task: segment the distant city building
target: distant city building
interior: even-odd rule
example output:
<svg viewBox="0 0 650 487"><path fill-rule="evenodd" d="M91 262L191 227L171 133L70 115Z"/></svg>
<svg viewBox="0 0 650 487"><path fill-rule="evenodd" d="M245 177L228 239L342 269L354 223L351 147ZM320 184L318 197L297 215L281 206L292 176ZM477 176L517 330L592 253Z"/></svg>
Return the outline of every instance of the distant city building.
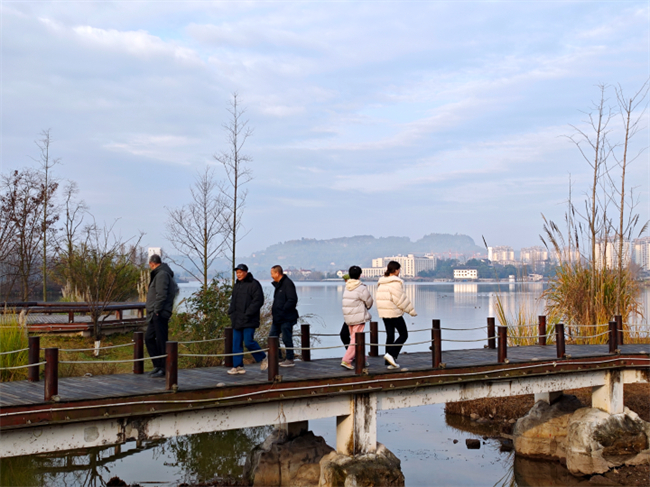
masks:
<svg viewBox="0 0 650 487"><path fill-rule="evenodd" d="M596 268L600 269L604 266L609 269L613 269L618 266L619 254L619 242L613 241L608 241L606 242L596 242L595 250L596 252ZM629 265L631 259L630 242L626 241L623 244L623 254L622 263L625 268Z"/></svg>
<svg viewBox="0 0 650 487"><path fill-rule="evenodd" d="M495 247L488 247L488 258L491 262L496 263L503 264L501 265L513 264L515 263L514 250L509 246L497 246Z"/></svg>
<svg viewBox="0 0 650 487"><path fill-rule="evenodd" d="M454 272L454 279L463 280L474 280L478 279L478 269L454 269L453 274Z"/></svg>
<svg viewBox="0 0 650 487"><path fill-rule="evenodd" d="M573 262L577 262L581 260L581 256L580 252L576 249L571 249L565 246L558 255L558 251L553 251L551 255L551 260L556 263Z"/></svg>
<svg viewBox="0 0 650 487"><path fill-rule="evenodd" d="M646 237L635 240L633 243L632 252L632 259L641 269L646 270L650 270L650 237Z"/></svg>
<svg viewBox="0 0 650 487"><path fill-rule="evenodd" d="M538 262L548 261L549 256L549 252L545 247L539 246L532 246L534 247L522 248L520 252L520 258L522 263L532 265Z"/></svg>
<svg viewBox="0 0 650 487"><path fill-rule="evenodd" d="M159 255L162 259L162 248L160 247L149 247L148 250L148 259L151 258L152 255Z"/></svg>
<svg viewBox="0 0 650 487"><path fill-rule="evenodd" d="M403 277L416 277L420 272L430 270L435 270L437 258L431 254L423 256L415 256L413 253L406 256L402 255L372 259L372 267L362 269L364 277L381 277L385 271L388 262L395 261L399 263L401 267L401 271L400 275Z"/></svg>

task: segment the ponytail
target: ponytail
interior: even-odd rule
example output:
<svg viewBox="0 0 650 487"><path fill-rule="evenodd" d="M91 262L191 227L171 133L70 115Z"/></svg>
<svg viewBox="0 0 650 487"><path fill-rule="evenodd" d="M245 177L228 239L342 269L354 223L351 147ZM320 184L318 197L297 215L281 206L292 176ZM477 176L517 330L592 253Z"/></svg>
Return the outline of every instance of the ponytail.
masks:
<svg viewBox="0 0 650 487"><path fill-rule="evenodd" d="M390 261L387 265L387 269L384 274L385 278L389 276L401 268L401 266L398 262L394 261Z"/></svg>

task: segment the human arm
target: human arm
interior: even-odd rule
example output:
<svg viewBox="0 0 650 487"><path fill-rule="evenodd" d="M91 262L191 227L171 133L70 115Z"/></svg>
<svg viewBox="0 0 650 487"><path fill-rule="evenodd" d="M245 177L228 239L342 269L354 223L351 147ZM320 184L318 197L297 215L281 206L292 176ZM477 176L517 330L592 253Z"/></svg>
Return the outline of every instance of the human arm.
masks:
<svg viewBox="0 0 650 487"><path fill-rule="evenodd" d="M160 272L156 277L154 284L155 295L154 308L154 314L159 314L163 309L165 303L167 299L168 293L170 286L170 280L173 278L166 272Z"/></svg>

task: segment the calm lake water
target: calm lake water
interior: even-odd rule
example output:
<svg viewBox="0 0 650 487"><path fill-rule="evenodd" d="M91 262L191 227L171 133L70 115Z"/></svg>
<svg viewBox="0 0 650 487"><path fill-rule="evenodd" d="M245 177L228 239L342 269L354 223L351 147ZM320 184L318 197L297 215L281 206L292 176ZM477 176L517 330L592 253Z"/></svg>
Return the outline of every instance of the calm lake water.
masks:
<svg viewBox="0 0 650 487"><path fill-rule="evenodd" d="M64 454L23 457L0 460L0 485L77 486L102 486L115 475L132 485L163 486L208 480L218 477L240 475L248 451L270 432L268 427L233 431L200 434L139 445L128 443L119 448L111 447ZM378 441L384 444L401 459L407 486L460 486L535 485L535 476L525 470L541 468L542 464L532 464L514 460L514 454L500 451L500 443L496 440L486 439L479 450L467 450L464 439L481 437L449 425L445 417L443 404L378 413ZM416 342L430 339L431 319L441 319L444 339L472 340L485 338L486 330L462 331L458 329L485 326L487 317L494 316L497 298L501 300L506 310L513 314L522 308L534 323L544 307L539 298L544 288L544 283L418 283L405 286L418 314L417 318L406 317L409 330L428 329L423 332L410 332L409 342ZM313 333L339 333L343 321L340 306L344 286L342 282L297 283L300 315L309 317ZM335 418L310 421L310 429L317 435L323 436L329 445L335 445ZM445 342L442 349L482 348L484 342L467 343ZM319 350L311 352L313 358L341 356L344 351ZM338 336L320 338L322 347L340 344ZM187 296L197 289L195 284L182 284L180 297ZM428 343L404 348L408 352L428 350ZM641 298L646 310L650 300L650 289L645 288ZM263 282L264 289L271 297L273 289L270 282ZM383 327L374 306L370 314ZM374 294L376 286L369 282L370 291Z"/></svg>

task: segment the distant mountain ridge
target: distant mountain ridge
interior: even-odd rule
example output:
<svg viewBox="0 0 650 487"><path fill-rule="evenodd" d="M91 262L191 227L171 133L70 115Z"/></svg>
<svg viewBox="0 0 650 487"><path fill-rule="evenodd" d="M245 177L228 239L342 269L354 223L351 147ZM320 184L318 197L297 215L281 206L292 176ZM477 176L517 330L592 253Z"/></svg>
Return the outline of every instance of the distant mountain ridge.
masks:
<svg viewBox="0 0 650 487"><path fill-rule="evenodd" d="M435 253L460 253L469 256L479 252L485 252L484 248L477 245L470 236L459 234L438 234L432 233L414 241L407 237L384 237L376 238L370 235L337 238L322 240L303 238L299 240L292 240L272 245L265 250L253 253L250 257L238 260L245 261L252 271L266 271L275 264L279 264L286 268L291 267L325 271L337 269L344 269L352 265L358 265L362 267L370 267L373 258L397 255Z"/></svg>

